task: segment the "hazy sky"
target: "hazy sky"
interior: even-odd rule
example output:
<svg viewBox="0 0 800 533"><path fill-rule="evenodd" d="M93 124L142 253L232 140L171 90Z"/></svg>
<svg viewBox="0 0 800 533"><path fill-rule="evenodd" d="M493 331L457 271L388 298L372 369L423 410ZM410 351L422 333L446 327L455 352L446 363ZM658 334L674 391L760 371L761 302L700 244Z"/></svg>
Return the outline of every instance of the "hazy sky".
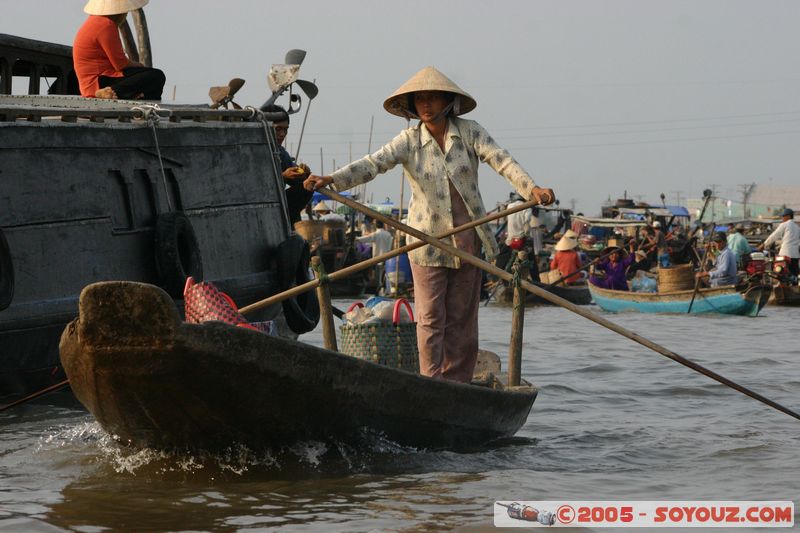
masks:
<svg viewBox="0 0 800 533"><path fill-rule="evenodd" d="M607 197L638 196L654 204L662 191L670 204L679 197L700 197L702 189L715 184L718 194L738 198L738 186L747 182L800 185L800 71L800 1L744 0L649 1L645 0L406 1L356 0L278 2L261 0L152 0L146 8L155 64L167 73L165 97L171 98L175 86L178 102L208 102L208 88L238 76L248 80L237 99L242 105L260 105L267 97L266 75L270 64L281 63L288 48L301 48L309 51L300 77L317 80L321 92L311 106L300 157L318 172L322 147L325 173L349 160L350 143L355 158L367 152L370 122L374 115L373 150L392 138L406 122L383 111L382 101L421 67L435 65L478 100L478 108L465 116L479 121L544 186L553 187L564 206L574 201L578 210L594 215ZM83 20L83 0L0 0L0 32L69 45ZM506 197L511 185L483 164L480 184L487 207ZM399 200L399 170L373 180L369 189L376 201L387 195ZM296 149L303 112L294 116L287 144Z"/></svg>

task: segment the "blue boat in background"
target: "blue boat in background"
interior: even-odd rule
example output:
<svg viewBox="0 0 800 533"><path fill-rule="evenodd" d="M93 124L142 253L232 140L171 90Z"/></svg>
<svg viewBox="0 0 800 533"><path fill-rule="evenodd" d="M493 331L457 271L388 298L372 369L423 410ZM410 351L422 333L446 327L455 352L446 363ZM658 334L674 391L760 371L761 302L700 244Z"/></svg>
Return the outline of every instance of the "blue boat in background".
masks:
<svg viewBox="0 0 800 533"><path fill-rule="evenodd" d="M606 311L615 312L633 311L647 313L666 313L687 314L694 293L694 289L655 293L609 290L589 284L589 289L596 304ZM741 287L732 285L720 287L699 289L691 306L691 314L715 313L750 316L756 316L768 301L772 288L765 284L751 284Z"/></svg>

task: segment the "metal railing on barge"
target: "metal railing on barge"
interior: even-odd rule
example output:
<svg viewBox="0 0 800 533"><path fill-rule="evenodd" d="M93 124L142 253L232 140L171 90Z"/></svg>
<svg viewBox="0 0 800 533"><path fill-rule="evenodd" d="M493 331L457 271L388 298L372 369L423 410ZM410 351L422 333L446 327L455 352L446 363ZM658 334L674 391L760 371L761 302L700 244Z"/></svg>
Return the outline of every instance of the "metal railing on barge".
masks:
<svg viewBox="0 0 800 533"><path fill-rule="evenodd" d="M259 122L263 120L269 121L281 118L280 114L264 113L253 107L247 107L243 109L213 109L207 106L197 105L166 105L158 102L129 100L103 100L73 96L0 95L0 122L14 122L19 121L40 122L44 119L53 119L73 123L82 120L99 123L111 120L125 123L137 120L147 120L149 113L156 113L160 119L175 123L186 121L199 122L215 121L228 122Z"/></svg>

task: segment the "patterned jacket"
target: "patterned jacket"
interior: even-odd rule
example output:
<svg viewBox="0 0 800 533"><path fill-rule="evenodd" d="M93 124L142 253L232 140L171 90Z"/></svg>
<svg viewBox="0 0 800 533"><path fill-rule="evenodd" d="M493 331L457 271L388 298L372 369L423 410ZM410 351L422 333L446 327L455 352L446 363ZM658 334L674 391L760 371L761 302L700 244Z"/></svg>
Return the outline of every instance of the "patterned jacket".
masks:
<svg viewBox="0 0 800 533"><path fill-rule="evenodd" d="M452 210L448 177L461 196L473 220L484 217L486 213L478 186L478 161L483 161L508 180L521 196L529 198L535 183L525 170L515 161L507 151L498 146L485 129L476 122L459 118L450 118L446 136L444 154L428 130L421 124L404 130L391 141L374 153L352 163L333 173L333 188L338 191L346 190L366 182L402 163L411 185L412 197L409 207L409 225L429 235L442 233L453 228ZM413 251L409 254L411 262L419 265L460 268L460 259L428 245ZM498 252L497 244L489 228L484 225L476 228L487 257L492 259ZM413 237L407 236L408 244L417 241Z"/></svg>

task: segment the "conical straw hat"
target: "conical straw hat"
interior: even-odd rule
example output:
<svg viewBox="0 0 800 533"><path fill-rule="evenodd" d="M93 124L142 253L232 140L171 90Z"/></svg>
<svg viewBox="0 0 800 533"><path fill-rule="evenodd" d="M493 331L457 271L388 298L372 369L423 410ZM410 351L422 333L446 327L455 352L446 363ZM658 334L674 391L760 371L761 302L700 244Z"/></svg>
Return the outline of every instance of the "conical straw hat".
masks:
<svg viewBox="0 0 800 533"><path fill-rule="evenodd" d="M579 235L577 233L570 229L569 229L565 232L564 237L571 239L577 239Z"/></svg>
<svg viewBox="0 0 800 533"><path fill-rule="evenodd" d="M112 15L126 13L140 8L148 4L149 0L89 0L84 8L84 12L91 15Z"/></svg>
<svg viewBox="0 0 800 533"><path fill-rule="evenodd" d="M578 246L578 242L576 240L565 235L558 242L555 247L555 251L564 251L573 249Z"/></svg>
<svg viewBox="0 0 800 533"><path fill-rule="evenodd" d="M422 69L413 76L399 88L384 102L383 106L389 113L408 119L411 115L408 108L408 95L420 91L442 91L457 95L460 99L459 105L453 109L454 115L461 115L473 110L477 105L476 101L467 93L434 67L430 66Z"/></svg>
<svg viewBox="0 0 800 533"><path fill-rule="evenodd" d="M312 210L317 212L322 211L331 211L331 210L324 200L322 200L316 204L313 208Z"/></svg>

